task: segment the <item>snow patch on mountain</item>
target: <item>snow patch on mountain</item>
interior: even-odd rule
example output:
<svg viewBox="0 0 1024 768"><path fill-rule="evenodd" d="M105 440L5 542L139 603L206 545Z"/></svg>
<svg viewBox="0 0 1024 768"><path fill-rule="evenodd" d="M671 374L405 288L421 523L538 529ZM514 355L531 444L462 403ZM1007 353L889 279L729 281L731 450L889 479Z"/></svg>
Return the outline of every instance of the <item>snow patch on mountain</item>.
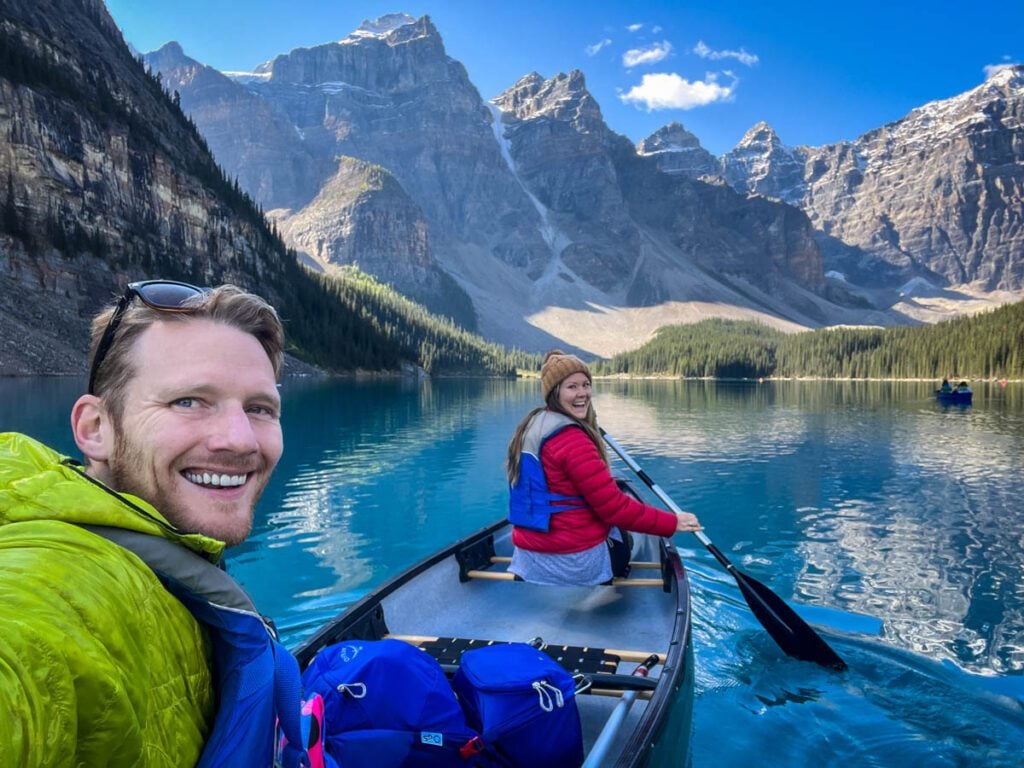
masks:
<svg viewBox="0 0 1024 768"><path fill-rule="evenodd" d="M348 35L346 40L364 38L383 38L401 27L416 23L416 19L406 13L393 13L382 16L374 21L364 20L358 29Z"/></svg>

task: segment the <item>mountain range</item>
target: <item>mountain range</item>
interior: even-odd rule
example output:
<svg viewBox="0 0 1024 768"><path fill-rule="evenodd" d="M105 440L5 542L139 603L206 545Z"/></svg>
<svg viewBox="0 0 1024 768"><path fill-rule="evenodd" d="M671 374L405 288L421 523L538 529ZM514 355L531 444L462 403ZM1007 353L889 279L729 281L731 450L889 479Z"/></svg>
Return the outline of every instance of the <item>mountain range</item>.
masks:
<svg viewBox="0 0 1024 768"><path fill-rule="evenodd" d="M0 18L0 286L7 306L0 318L0 373L46 373L81 369L87 318L116 286L141 276L165 275L207 284L229 280L260 290L284 309L305 348L316 345L323 323L348 329L322 343L323 354L357 335L365 358L382 365L380 321L337 306L294 260L329 273L361 267L427 307L490 340L533 352L555 345L602 357L643 344L659 326L716 317L760 320L786 331L840 324L890 325L935 320L1021 297L1021 70L1010 68L967 94L922 108L853 142L818 148L786 147L768 126L758 125L724 158L713 157L680 124L670 124L638 145L608 128L582 72L525 75L489 101L481 98L464 66L450 57L432 20L397 14L369 22L337 42L285 52L250 73L222 73L189 58L177 43L134 59L101 0L6 0Z"/></svg>
<svg viewBox="0 0 1024 768"><path fill-rule="evenodd" d="M761 122L750 129L735 148L720 158L714 158L677 122L637 145L639 153L656 158L663 171L695 178L720 178L741 193L778 199L802 209L808 215L820 237L825 262L845 278L874 286L919 276L937 287L971 285L982 291L1019 291L1024 283L1024 101L1024 67L999 69L977 88L953 98L924 105L901 119L851 141L818 147L788 147L768 124Z"/></svg>
<svg viewBox="0 0 1024 768"><path fill-rule="evenodd" d="M1009 69L968 94L924 107L853 142L815 148L785 146L767 124L755 125L734 150L717 159L677 122L636 145L609 129L579 70L547 77L531 72L489 101L480 97L463 65L449 56L431 19L394 14L365 24L337 42L285 52L250 73L221 73L191 59L174 42L144 57L199 127L219 162L275 221L286 241L322 270L355 263L437 312L500 343L538 351L555 343L600 356L637 346L663 325L716 316L757 319L787 330L842 324L888 325L940 319L1020 297L1024 275L1021 194L1024 160L1022 71Z"/></svg>

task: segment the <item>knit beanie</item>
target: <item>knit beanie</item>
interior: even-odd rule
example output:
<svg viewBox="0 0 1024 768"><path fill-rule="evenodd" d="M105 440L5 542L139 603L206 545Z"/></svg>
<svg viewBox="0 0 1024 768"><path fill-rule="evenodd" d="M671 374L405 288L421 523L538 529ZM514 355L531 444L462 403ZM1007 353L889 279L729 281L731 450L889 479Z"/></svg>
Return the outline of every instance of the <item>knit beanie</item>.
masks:
<svg viewBox="0 0 1024 768"><path fill-rule="evenodd" d="M550 392L556 388L564 379L575 373L583 373L592 381L591 373L587 365L576 356L563 353L561 350L555 349L548 352L541 369L542 397L546 401Z"/></svg>

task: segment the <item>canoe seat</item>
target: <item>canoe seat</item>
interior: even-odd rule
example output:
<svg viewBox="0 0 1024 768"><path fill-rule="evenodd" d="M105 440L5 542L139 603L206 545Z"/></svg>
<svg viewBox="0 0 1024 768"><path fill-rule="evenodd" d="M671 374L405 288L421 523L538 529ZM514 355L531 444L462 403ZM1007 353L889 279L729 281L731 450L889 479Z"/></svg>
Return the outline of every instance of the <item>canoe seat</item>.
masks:
<svg viewBox="0 0 1024 768"><path fill-rule="evenodd" d="M573 674L614 673L621 658L608 653L603 649L566 646L554 646L544 643L539 649L558 661L566 670ZM492 641L451 637L441 638L418 645L442 664L459 664L463 652L484 646L497 644L502 641Z"/></svg>
<svg viewBox="0 0 1024 768"><path fill-rule="evenodd" d="M516 575L508 571L500 571L472 569L465 571L465 580L474 579L496 581L516 581ZM613 578L610 586L621 587L656 587L665 589L665 579L621 578Z"/></svg>
<svg viewBox="0 0 1024 768"><path fill-rule="evenodd" d="M641 661L652 655L658 656L658 664L665 664L665 655L641 651L558 645L540 642L539 649L552 657L570 673L594 676L595 685L625 677L625 687L642 689L654 686L655 681L615 673L621 661ZM389 634L388 637L409 642L430 654L448 671L453 671L459 665L463 652L476 648L507 642L502 641L446 637L436 637L413 635Z"/></svg>
<svg viewBox="0 0 1024 768"><path fill-rule="evenodd" d="M633 569L640 569L659 570L663 567L662 563L650 561L630 561L629 566ZM494 564L511 564L512 558L508 556L495 556L490 558L490 562Z"/></svg>
<svg viewBox="0 0 1024 768"><path fill-rule="evenodd" d="M481 579L497 581L514 581L516 577L508 571L490 570L491 566L505 564L511 562L511 557L496 555L493 535L489 535L460 548L454 553L459 567L459 581L464 583L474 579ZM635 562L634 567L641 569L663 569L662 578L614 578L611 585L619 587L659 587L667 592L671 591L670 575L664 568L663 562Z"/></svg>

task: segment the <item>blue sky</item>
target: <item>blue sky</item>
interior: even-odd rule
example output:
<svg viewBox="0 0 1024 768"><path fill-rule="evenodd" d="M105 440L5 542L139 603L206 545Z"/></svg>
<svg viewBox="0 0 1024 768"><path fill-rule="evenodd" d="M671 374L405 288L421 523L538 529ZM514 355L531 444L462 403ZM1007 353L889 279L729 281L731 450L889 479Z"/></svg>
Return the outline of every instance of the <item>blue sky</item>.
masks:
<svg viewBox="0 0 1024 768"><path fill-rule="evenodd" d="M981 84L990 67L1024 62L1024 2L953 0L830 3L783 0L687 2L512 0L502 3L479 0L378 1L276 0L106 0L109 9L130 43L144 52L176 39L191 57L222 70L248 70L280 53L343 38L363 21L393 12L430 16L444 40L448 54L463 63L483 98L492 98L531 70L546 76L581 69L609 127L637 142L673 119L685 124L713 154L726 153L757 121L768 121L786 144L819 145L849 139L894 120L928 101L950 97Z"/></svg>

